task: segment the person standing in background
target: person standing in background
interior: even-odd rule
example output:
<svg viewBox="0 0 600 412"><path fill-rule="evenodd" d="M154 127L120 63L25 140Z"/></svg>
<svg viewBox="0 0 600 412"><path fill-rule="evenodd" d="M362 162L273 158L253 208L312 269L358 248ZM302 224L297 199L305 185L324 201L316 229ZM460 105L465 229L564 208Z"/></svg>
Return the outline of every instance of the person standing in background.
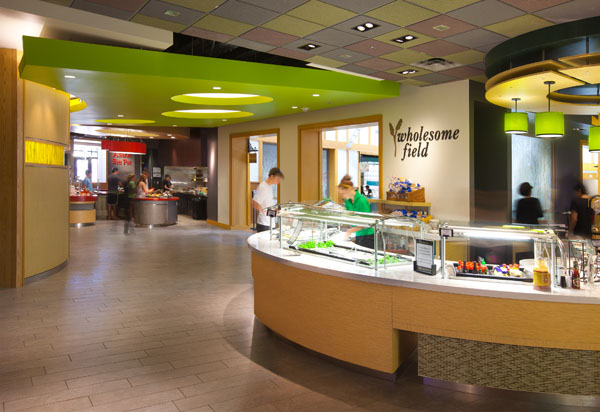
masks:
<svg viewBox="0 0 600 412"><path fill-rule="evenodd" d="M171 180L171 176L169 175L165 175L163 183L163 190L168 191L170 191L172 186Z"/></svg>
<svg viewBox="0 0 600 412"><path fill-rule="evenodd" d="M92 174L91 170L86 170L85 173L85 177L82 183L89 191L89 192L93 193L94 189L93 190L92 179Z"/></svg>
<svg viewBox="0 0 600 412"><path fill-rule="evenodd" d="M136 197L138 198L142 198L146 197L146 195L150 194L155 190L152 188L148 189L147 184L147 178L146 174L142 173L139 177L136 186Z"/></svg>
<svg viewBox="0 0 600 412"><path fill-rule="evenodd" d="M524 197L518 201L516 213L516 223L531 224L539 224L538 218L544 217L540 202L537 198L531 196L533 187L527 182L523 182L519 188L519 193Z"/></svg>
<svg viewBox="0 0 600 412"><path fill-rule="evenodd" d="M129 220L133 220L133 213L134 205L133 200L136 196L136 189L135 174L132 173L127 176L127 179L125 185L125 193L128 199L129 207L128 206L129 214Z"/></svg>
<svg viewBox="0 0 600 412"><path fill-rule="evenodd" d="M571 213L570 218L569 231L578 237L589 238L591 237L591 229L593 221L593 211L590 206L590 198L585 187L582 183L577 183L575 187L575 197L572 202L570 209Z"/></svg>
<svg viewBox="0 0 600 412"><path fill-rule="evenodd" d="M338 186L338 193L341 199L344 200L344 205L346 210L365 213L371 213L371 209L370 204L364 195L355 189L351 176L345 175L341 180ZM346 236L350 237L350 233L355 233L355 244L371 249L374 249L374 232L373 228L369 228L353 227L346 232Z"/></svg>
<svg viewBox="0 0 600 412"><path fill-rule="evenodd" d="M108 220L114 220L118 219L117 214L118 189L122 184L118 176L118 167L113 167L110 175L108 176L107 181L108 193L107 198L108 216Z"/></svg>
<svg viewBox="0 0 600 412"><path fill-rule="evenodd" d="M270 230L270 219L266 214L266 210L267 208L276 204L276 202L271 185L278 185L284 177L282 171L278 168L274 166L269 172L268 178L259 184L254 197L251 202L252 207L257 213L257 223L256 228L257 232L261 232Z"/></svg>

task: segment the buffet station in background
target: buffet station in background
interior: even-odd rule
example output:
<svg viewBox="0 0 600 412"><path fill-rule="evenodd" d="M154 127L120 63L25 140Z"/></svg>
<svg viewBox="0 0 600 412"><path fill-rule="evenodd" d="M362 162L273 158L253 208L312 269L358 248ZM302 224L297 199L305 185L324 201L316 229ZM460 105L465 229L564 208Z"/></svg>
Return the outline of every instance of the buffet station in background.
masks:
<svg viewBox="0 0 600 412"><path fill-rule="evenodd" d="M379 376L394 379L402 364L418 346L418 372L429 385L475 385L492 388L552 394L600 396L595 369L580 367L600 363L600 288L596 288L600 266L590 241L561 239L551 228L540 226L481 227L441 224L437 229L423 218L351 212L339 209L335 204L322 202L318 206L297 203L283 204L269 209L274 229L251 236L248 240L251 253L255 295L255 313L262 323L278 334L302 346ZM374 249L362 247L352 241L356 227L373 229Z"/></svg>
<svg viewBox="0 0 600 412"><path fill-rule="evenodd" d="M86 191L78 194L76 193L70 195L70 200L69 221L71 226L77 226L77 227L93 225L96 223L96 215L95 204L98 197Z"/></svg>
<svg viewBox="0 0 600 412"><path fill-rule="evenodd" d="M146 227L150 228L154 227L167 226L176 224L178 215L177 204L180 199L168 193L158 191L143 198L134 198L130 199L134 202L134 222L136 226Z"/></svg>
<svg viewBox="0 0 600 412"><path fill-rule="evenodd" d="M186 167L164 166L164 176L170 175L172 184L171 193L179 198L178 207L178 213L188 215L198 220L207 220L207 197L208 167Z"/></svg>

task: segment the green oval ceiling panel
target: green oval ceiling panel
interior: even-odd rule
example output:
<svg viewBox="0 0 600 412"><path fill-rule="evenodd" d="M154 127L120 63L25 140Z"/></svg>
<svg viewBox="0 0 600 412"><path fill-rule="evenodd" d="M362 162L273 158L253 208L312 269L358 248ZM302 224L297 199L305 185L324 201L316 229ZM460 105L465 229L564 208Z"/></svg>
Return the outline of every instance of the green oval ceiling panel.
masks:
<svg viewBox="0 0 600 412"><path fill-rule="evenodd" d="M252 94L234 93L189 93L171 97L171 100L182 103L204 105L217 105L221 106L228 105L242 105L267 103L273 101L274 98Z"/></svg>
<svg viewBox="0 0 600 412"><path fill-rule="evenodd" d="M94 120L94 121L99 123L124 124L148 124L155 123L155 120L133 119L118 118L114 119L102 119Z"/></svg>
<svg viewBox="0 0 600 412"><path fill-rule="evenodd" d="M231 110L205 109L194 109L190 110L180 110L164 112L163 111L162 116L185 119L215 119L238 118L249 117L255 115L252 113L243 111Z"/></svg>
<svg viewBox="0 0 600 412"><path fill-rule="evenodd" d="M87 103L87 109L71 113L71 123L97 126L96 118L112 124L140 124L117 116L126 113L128 118L153 120L155 126L171 127L175 119L160 114L183 109L182 103L203 105L215 109L220 107L253 114L242 115L204 114L177 114L177 127L217 127L223 125L222 119L228 119L228 124L294 114L298 114L296 107L312 111L399 96L400 84L390 81L369 79L331 71L195 56L24 36L23 41L24 53L20 66L21 77L73 94ZM213 99L206 101L175 101L173 96L216 91L226 93L253 95L249 100L227 101L227 106ZM64 76L76 76L70 80Z"/></svg>

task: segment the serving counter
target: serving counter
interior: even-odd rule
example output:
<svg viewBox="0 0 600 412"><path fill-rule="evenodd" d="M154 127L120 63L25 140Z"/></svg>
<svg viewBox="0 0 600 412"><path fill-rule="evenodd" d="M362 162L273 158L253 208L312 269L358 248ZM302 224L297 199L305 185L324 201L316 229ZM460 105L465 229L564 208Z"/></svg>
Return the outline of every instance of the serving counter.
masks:
<svg viewBox="0 0 600 412"><path fill-rule="evenodd" d="M95 204L98 196L88 195L89 196L81 195L70 195L70 203L69 220L71 226L77 226L94 225L96 221L96 215Z"/></svg>
<svg viewBox="0 0 600 412"><path fill-rule="evenodd" d="M415 272L412 265L388 266L379 270L300 251L281 243L274 230L253 235L247 240L251 253L255 300L255 314L266 326L285 338L311 350L392 379L405 359L418 347L419 374L433 384L447 382L529 392L575 395L600 395L597 368L600 363L600 289L584 286L581 290L553 288L551 292L535 291L531 283L466 279L438 275L430 276ZM449 264L444 269L450 272L453 266Z"/></svg>
<svg viewBox="0 0 600 412"><path fill-rule="evenodd" d="M164 198L149 197L147 198L131 198L134 202L134 223L138 226L148 227L173 225L177 223L177 202L180 198L176 197Z"/></svg>

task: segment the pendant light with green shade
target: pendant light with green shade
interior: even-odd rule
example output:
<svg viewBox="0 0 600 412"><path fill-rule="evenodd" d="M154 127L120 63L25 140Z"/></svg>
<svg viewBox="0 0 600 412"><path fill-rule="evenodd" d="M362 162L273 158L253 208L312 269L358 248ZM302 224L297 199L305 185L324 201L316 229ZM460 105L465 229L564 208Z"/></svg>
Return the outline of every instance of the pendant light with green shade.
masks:
<svg viewBox="0 0 600 412"><path fill-rule="evenodd" d="M528 116L526 112L517 112L517 102L521 100L520 98L511 98L515 103L515 112L509 112L504 114L504 129L505 133L512 134L526 134L528 131Z"/></svg>
<svg viewBox="0 0 600 412"><path fill-rule="evenodd" d="M536 137L547 138L549 139L563 137L564 135L564 114L561 112L550 112L550 89L551 85L556 83L553 81L547 81L543 83L548 85L548 112L535 113L535 133Z"/></svg>

